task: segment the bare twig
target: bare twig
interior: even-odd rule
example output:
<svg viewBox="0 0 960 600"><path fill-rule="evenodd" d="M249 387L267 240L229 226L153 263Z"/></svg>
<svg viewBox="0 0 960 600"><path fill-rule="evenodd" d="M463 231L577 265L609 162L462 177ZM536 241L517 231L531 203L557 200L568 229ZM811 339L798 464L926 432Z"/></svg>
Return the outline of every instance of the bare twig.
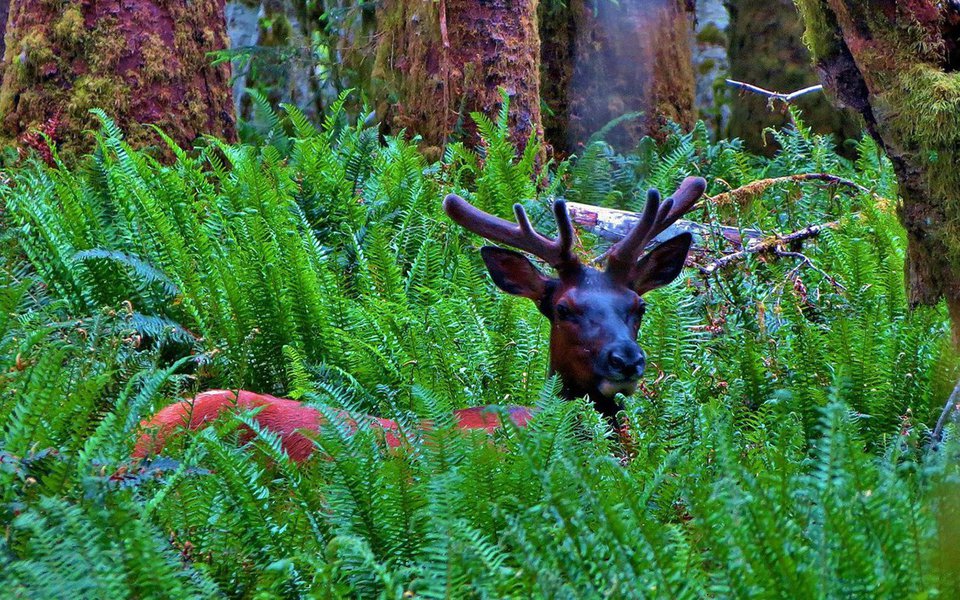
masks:
<svg viewBox="0 0 960 600"><path fill-rule="evenodd" d="M791 271L791 274L796 272L804 264L820 274L839 292L845 292L846 288L832 276L822 269L816 266L810 258L800 252L784 251L778 249L773 252L778 256L783 257L797 258L801 261L796 268Z"/></svg>
<svg viewBox="0 0 960 600"><path fill-rule="evenodd" d="M960 402L960 382L959 380L949 397L939 418L932 433L931 446L935 447L942 439L943 430L946 424L949 414L953 411L960 410L960 405L957 404Z"/></svg>
<svg viewBox="0 0 960 600"><path fill-rule="evenodd" d="M823 90L823 86L818 84L789 93L783 93L771 91L754 85L729 79L725 79L727 85L731 87L763 96L772 101L778 100L788 104L797 98L810 93L819 92Z"/></svg>
<svg viewBox="0 0 960 600"><path fill-rule="evenodd" d="M825 230L836 228L840 223L836 221L823 224L812 225L797 231L781 236L777 235L750 245L743 250L719 258L700 268L701 273L707 276L711 275L744 259L751 254L768 253L783 253L783 247L792 243L818 236Z"/></svg>

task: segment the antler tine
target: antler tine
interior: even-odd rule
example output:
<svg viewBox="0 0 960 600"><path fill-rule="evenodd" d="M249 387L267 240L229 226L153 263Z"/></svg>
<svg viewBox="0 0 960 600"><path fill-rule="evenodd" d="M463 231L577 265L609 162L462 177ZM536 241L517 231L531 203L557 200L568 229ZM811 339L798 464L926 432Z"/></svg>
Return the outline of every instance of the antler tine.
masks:
<svg viewBox="0 0 960 600"><path fill-rule="evenodd" d="M557 269L567 268L577 265L579 261L572 251L574 240L573 226L563 201L556 201L553 208L557 222L559 234L557 240L547 238L534 230L521 204L514 204L514 211L517 222L513 223L482 211L455 194L450 194L444 199L443 208L450 218L464 228L491 241L508 245L538 257Z"/></svg>
<svg viewBox="0 0 960 600"><path fill-rule="evenodd" d="M624 239L611 248L608 260L608 271L617 276L628 276L636 262L648 243L657 235L665 230L683 215L693 209L706 188L705 179L698 177L686 177L674 194L660 205L659 200L659 193L654 189L649 190L647 203L639 221Z"/></svg>
<svg viewBox="0 0 960 600"><path fill-rule="evenodd" d="M677 221L680 217L696 208L695 204L705 192L706 186L706 180L700 177L686 177L681 184L671 197L674 202L674 206L664 223L664 229Z"/></svg>
<svg viewBox="0 0 960 600"><path fill-rule="evenodd" d="M659 216L660 210L660 195L657 190L651 188L647 194L647 201L639 221L627 234L624 238L615 244L608 253L608 272L615 273L628 273L636 261L640 251L644 248Z"/></svg>
<svg viewBox="0 0 960 600"><path fill-rule="evenodd" d="M577 264L580 262L572 251L575 241L575 231L568 211L564 200L555 200L553 208L558 230L558 240L560 257L564 262L564 264Z"/></svg>

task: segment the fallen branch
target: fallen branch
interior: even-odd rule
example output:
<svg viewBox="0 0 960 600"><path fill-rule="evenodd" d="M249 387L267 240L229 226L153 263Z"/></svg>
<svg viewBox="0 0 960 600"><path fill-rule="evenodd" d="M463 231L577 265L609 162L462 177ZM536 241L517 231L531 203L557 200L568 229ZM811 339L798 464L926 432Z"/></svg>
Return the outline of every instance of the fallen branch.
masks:
<svg viewBox="0 0 960 600"><path fill-rule="evenodd" d="M814 85L786 94L772 91L751 84L729 79L725 79L727 85L734 88L760 95L766 97L770 102L778 100L788 104L795 99L808 94L823 91L823 85Z"/></svg>
<svg viewBox="0 0 960 600"><path fill-rule="evenodd" d="M804 240L818 236L825 230L835 228L839 225L838 221L823 224L812 225L797 231L781 236L777 235L752 244L743 250L726 255L713 261L707 265L698 268L705 276L709 276L719 271L747 258L750 254L771 253L777 253L786 254L782 247Z"/></svg>
<svg viewBox="0 0 960 600"><path fill-rule="evenodd" d="M954 411L960 411L960 405L957 404L960 402L960 381L958 381L948 399L932 433L931 446L933 448L942 441L943 430L946 424L949 414Z"/></svg>
<svg viewBox="0 0 960 600"><path fill-rule="evenodd" d="M582 228L612 242L620 241L640 219L637 213L588 205L574 202L567 202L568 210L573 221ZM759 180L729 191L706 198L703 202L713 205L723 205L732 201L741 204L761 194L773 186L788 183L821 182L845 187L876 196L871 190L853 181L826 173L805 173ZM651 243L660 243L680 233L687 232L694 234L694 248L705 248L707 239L719 235L737 251L766 237L760 230L718 225L707 225L680 219L672 226L654 238Z"/></svg>
<svg viewBox="0 0 960 600"><path fill-rule="evenodd" d="M811 259L802 253L798 252L775 250L776 256L782 257L795 258L801 261L788 275L788 279L794 276L804 264L805 265L817 272L823 277L839 292L846 292L846 287L843 285L832 276L821 268L816 266Z"/></svg>
<svg viewBox="0 0 960 600"><path fill-rule="evenodd" d="M705 200L715 205L722 205L732 201L742 204L747 200L759 195L771 187L785 183L798 183L816 181L847 187L876 196L874 192L856 182L826 173L806 173L758 180L729 191L720 193Z"/></svg>

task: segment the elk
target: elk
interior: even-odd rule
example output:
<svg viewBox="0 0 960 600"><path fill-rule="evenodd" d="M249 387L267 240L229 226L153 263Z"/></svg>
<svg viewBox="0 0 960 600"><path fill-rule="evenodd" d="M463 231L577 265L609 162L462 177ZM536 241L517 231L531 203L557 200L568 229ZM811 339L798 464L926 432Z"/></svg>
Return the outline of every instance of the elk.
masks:
<svg viewBox="0 0 960 600"><path fill-rule="evenodd" d="M687 177L671 197L662 202L656 189L648 190L646 205L640 219L624 238L611 247L606 256L606 269L602 271L581 262L573 250L576 238L565 203L559 199L552 205L558 232L556 239L547 238L534 230L522 206L514 204L516 224L489 214L453 194L446 196L443 206L448 216L463 228L489 240L524 251L544 261L556 271L557 277L547 277L522 253L495 246L484 246L479 251L493 282L504 292L531 299L551 323L549 371L558 375L562 383L562 395L568 399L589 397L597 411L618 427L617 414L622 408L616 395L632 396L645 369L645 354L636 341L645 308L642 294L671 283L681 272L692 242L692 234L682 233L665 241L648 253L644 253L646 247L654 238L692 209L705 190L706 181L698 177Z"/></svg>
<svg viewBox="0 0 960 600"><path fill-rule="evenodd" d="M646 245L692 208L706 187L703 178L687 177L671 198L661 202L658 191L650 189L642 216L634 228L608 251L603 272L580 261L573 250L576 238L565 204L561 199L552 204L559 235L553 240L535 232L522 206L515 204L516 224L481 211L453 193L445 198L442 206L450 218L465 229L490 240L522 250L544 261L556 270L557 277L547 277L522 253L494 246L480 248L481 256L495 284L507 293L532 299L550 322L550 372L559 375L565 399L589 397L595 408L619 430L617 414L622 408L616 397L633 395L645 368L646 357L636 340L645 308L642 294L671 283L681 272L693 239L690 233L680 233L645 254ZM256 411L253 418L263 427L279 435L283 449L293 461L302 461L311 456L316 446L310 436L327 421L320 410L292 400L241 390L211 390L164 408L141 425L142 432L132 456L139 459L159 452L170 437L185 429L200 429L227 411ZM487 406L453 411L459 429L491 432L502 425L498 413ZM400 427L388 418L360 417L382 433L385 446L396 447L402 444ZM509 405L505 414L519 427L525 426L533 415L530 408ZM355 430L359 423L345 411L336 411L337 419ZM426 420L418 427L427 431L434 426Z"/></svg>

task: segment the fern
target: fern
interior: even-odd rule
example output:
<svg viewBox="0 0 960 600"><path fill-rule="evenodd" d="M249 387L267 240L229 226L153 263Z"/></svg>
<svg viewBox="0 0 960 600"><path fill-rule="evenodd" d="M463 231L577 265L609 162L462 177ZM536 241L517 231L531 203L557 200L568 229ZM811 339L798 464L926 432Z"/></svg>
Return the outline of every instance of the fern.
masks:
<svg viewBox="0 0 960 600"><path fill-rule="evenodd" d="M795 115L798 127L772 132L783 150L772 160L749 156L738 141L711 142L704 127L671 131L662 145L648 139L627 155L595 141L580 158L549 169L538 165L539 141L519 147L510 139L505 108L492 118L476 117L484 142L478 150L451 143L439 163L429 164L413 144L346 121L344 95L317 128L295 109L263 106L266 138L250 145L210 140L165 165L128 146L118 128L101 112L96 152L79 168L25 163L0 190L0 421L0 492L3 502L0 574L14 594L32 597L399 597L725 597L957 595L956 567L949 552L957 515L956 426L948 426L941 453L927 453L925 437L960 369L942 307L908 310L901 265L906 238L894 215L895 181L890 165L866 137L854 162L840 158ZM453 191L500 215L520 201L546 232L552 197L626 208L637 207L649 185L669 192L686 174L703 174L714 194L766 176L823 169L865 185L869 193L807 184L773 188L742 204L710 206L695 219L782 233L816 222L840 220L838 228L804 244L803 254L846 289L800 261L756 257L705 280L692 270L679 282L651 294L639 340L649 358L642 390L625 402L630 439L624 444L584 401L562 402L547 368L548 324L530 302L497 293L476 250L479 240L448 222L439 199ZM146 464L128 461L140 421L161 406L212 387L245 388L297 397L325 416L315 440L317 460L292 464L275 432L263 430L248 412L170 440L162 457ZM495 437L458 431L452 411L469 405L535 405L539 411L526 429L507 424ZM400 426L401 448L388 450L363 413L393 419Z"/></svg>

